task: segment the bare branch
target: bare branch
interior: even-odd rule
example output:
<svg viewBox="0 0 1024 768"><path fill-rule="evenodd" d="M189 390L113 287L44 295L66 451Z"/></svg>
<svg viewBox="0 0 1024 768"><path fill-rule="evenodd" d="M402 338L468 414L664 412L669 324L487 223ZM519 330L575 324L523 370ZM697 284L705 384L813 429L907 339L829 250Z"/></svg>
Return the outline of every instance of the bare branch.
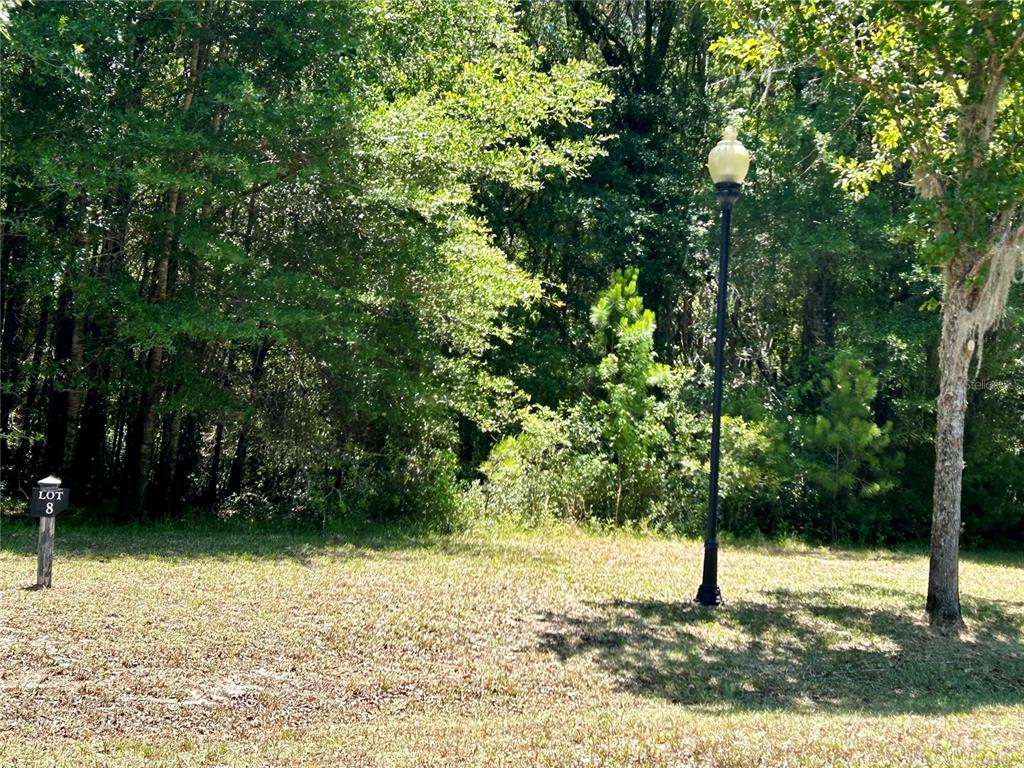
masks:
<svg viewBox="0 0 1024 768"><path fill-rule="evenodd" d="M631 72L635 69L631 55L627 46L607 25L592 12L587 0L570 0L569 4L584 34L597 45L608 65L614 67L627 67Z"/></svg>
<svg viewBox="0 0 1024 768"><path fill-rule="evenodd" d="M1024 30L1023 28L1019 34L1003 57L1002 62L1002 66L1005 67L1021 50L1024 45Z"/></svg>
<svg viewBox="0 0 1024 768"><path fill-rule="evenodd" d="M678 8L674 0L670 0L662 5L662 12L654 45L653 60L656 71L653 75L654 80L660 79L664 70L664 64L671 39L672 32L677 22Z"/></svg>

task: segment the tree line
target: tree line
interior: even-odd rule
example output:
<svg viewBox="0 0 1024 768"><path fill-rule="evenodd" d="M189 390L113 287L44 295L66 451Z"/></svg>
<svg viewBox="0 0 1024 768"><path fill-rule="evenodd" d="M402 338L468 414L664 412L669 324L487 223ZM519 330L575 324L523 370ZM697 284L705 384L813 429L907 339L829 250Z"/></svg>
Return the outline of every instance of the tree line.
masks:
<svg viewBox="0 0 1024 768"><path fill-rule="evenodd" d="M1024 180L1024 60L1020 3L917 2L828 7L770 2L398 0L374 3L114 2L19 3L3 18L2 103L2 483L9 505L44 473L63 474L80 504L114 520L208 514L335 519L479 513L592 517L699 533L705 506L717 209L703 162L725 123L736 123L755 160L734 217L723 478L724 525L737 533L880 542L932 539L936 571L955 562L961 527L968 542L1024 542L1024 304L1021 299Z"/></svg>

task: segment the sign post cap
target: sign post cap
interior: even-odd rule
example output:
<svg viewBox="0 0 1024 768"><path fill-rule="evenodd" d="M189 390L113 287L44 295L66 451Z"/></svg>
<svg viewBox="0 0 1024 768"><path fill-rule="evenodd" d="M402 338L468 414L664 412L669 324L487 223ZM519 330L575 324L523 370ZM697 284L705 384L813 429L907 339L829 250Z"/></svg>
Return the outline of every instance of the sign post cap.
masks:
<svg viewBox="0 0 1024 768"><path fill-rule="evenodd" d="M61 483L61 479L56 477L52 475L50 475L45 478L39 480L37 484L40 486L46 486L59 487Z"/></svg>

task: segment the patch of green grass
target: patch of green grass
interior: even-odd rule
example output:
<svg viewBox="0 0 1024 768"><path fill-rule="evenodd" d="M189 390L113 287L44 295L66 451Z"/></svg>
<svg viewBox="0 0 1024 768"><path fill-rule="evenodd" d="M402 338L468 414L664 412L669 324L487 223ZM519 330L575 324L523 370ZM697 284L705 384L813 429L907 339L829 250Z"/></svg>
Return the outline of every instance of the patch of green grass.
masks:
<svg viewBox="0 0 1024 768"><path fill-rule="evenodd" d="M723 546L720 579L727 604L713 611L693 605L703 549L701 543L624 533L594 534L559 525L528 532L484 525L450 536L396 527L322 536L309 532L91 527L59 522L53 590L26 592L34 576L34 528L22 522L4 521L0 546L0 766L482 765L531 766L1024 766L1024 558L1017 553L967 555L961 569L968 632L956 639L930 631L921 611L927 566L924 553L760 545Z"/></svg>

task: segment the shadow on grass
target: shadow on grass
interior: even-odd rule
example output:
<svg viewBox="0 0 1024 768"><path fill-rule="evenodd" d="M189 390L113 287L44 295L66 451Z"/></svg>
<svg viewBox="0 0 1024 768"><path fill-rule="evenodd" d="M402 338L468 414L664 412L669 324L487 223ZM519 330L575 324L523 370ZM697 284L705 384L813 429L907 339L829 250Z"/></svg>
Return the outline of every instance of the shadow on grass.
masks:
<svg viewBox="0 0 1024 768"><path fill-rule="evenodd" d="M727 545L738 550L753 550L781 557L824 559L873 562L878 561L905 562L928 558L927 546L901 546L891 549L840 544L829 546L811 547L740 540ZM1000 548L985 548L981 549L962 549L960 555L961 562L1001 567L1024 568L1024 549Z"/></svg>
<svg viewBox="0 0 1024 768"><path fill-rule="evenodd" d="M965 599L964 607L971 634L963 639L941 635L913 619L919 596L857 585L850 592L872 598L886 609L866 610L841 603L837 593L777 591L767 594L765 603L736 602L712 611L692 604L655 601L631 602L619 601L597 604L587 616L546 614L539 646L564 660L584 656L613 676L622 690L686 705L723 706L728 709L768 709L936 714L967 711L983 705L1024 704L1024 604Z"/></svg>
<svg viewBox="0 0 1024 768"><path fill-rule="evenodd" d="M201 558L253 560L291 560L307 566L315 556L326 556L336 560L353 559L387 553L422 550L457 555L493 555L496 551L487 545L455 540L448 534L415 524L368 525L360 529L322 533L313 529L276 530L269 525L248 527L242 525L209 523L190 526L182 524L94 525L76 519L58 520L55 538L55 551L61 556L102 560L126 556L181 561ZM34 555L37 542L37 524L34 519L4 519L0 533L0 553Z"/></svg>

